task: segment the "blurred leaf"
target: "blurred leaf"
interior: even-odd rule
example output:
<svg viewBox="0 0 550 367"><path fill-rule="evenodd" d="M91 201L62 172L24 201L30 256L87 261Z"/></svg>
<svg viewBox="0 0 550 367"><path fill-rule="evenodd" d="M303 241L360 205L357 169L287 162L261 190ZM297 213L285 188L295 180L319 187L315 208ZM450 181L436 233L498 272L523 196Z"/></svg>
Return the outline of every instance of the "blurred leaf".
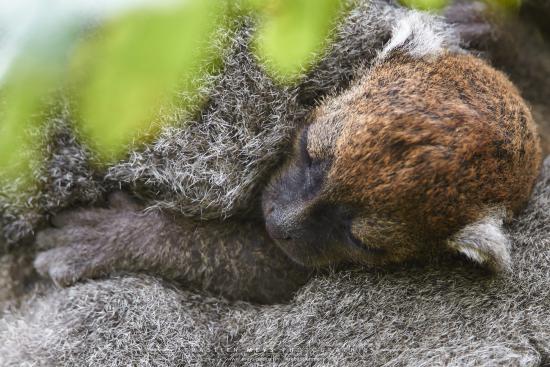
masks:
<svg viewBox="0 0 550 367"><path fill-rule="evenodd" d="M51 106L50 102L55 98L52 93L60 91L64 84L71 46L79 36L83 21L72 13L65 11L67 7L60 3L36 2L28 1L24 5L13 3L6 8L2 8L2 37L0 47L0 55L2 59L2 65L0 73L0 96L2 104L0 108L0 179L15 180L30 179L31 164L41 164L40 154L43 142L41 132L43 115Z"/></svg>
<svg viewBox="0 0 550 367"><path fill-rule="evenodd" d="M421 10L430 11L437 11L442 9L450 3L450 0L400 0L401 4L408 7ZM522 0L483 0L487 3L491 5L507 11L511 11L519 9L521 5Z"/></svg>
<svg viewBox="0 0 550 367"><path fill-rule="evenodd" d="M403 5L412 8L422 10L429 10L436 11L441 9L448 5L449 0L399 0Z"/></svg>
<svg viewBox="0 0 550 367"><path fill-rule="evenodd" d="M255 42L255 46L259 57L263 60L274 77L286 82L290 82L300 75L314 61L314 57L321 51L327 40L330 31L343 7L340 0L275 0L264 2L263 9L265 16L258 32ZM261 7L259 0L251 0L255 6Z"/></svg>
<svg viewBox="0 0 550 367"><path fill-rule="evenodd" d="M492 5L504 10L505 11L512 11L512 12L517 10L521 7L522 1L523 0L485 0L488 4Z"/></svg>
<svg viewBox="0 0 550 367"><path fill-rule="evenodd" d="M216 0L185 1L179 6L132 13L111 23L97 35L86 42L78 49L73 67L74 83L79 89L78 107L84 134L103 160L117 159L125 152L128 143L150 128L162 109L170 106L178 92L196 93L198 86L194 82L208 55L208 44L219 17L221 2Z"/></svg>
<svg viewBox="0 0 550 367"><path fill-rule="evenodd" d="M50 94L58 88L62 78L63 62L59 57L53 57L40 52L27 54L19 59L8 77L4 82L1 89L2 106L0 110L0 178L9 180L17 178L26 179L29 173L31 155L39 150L38 142L34 140L28 132L33 129L38 129L41 123L40 116Z"/></svg>

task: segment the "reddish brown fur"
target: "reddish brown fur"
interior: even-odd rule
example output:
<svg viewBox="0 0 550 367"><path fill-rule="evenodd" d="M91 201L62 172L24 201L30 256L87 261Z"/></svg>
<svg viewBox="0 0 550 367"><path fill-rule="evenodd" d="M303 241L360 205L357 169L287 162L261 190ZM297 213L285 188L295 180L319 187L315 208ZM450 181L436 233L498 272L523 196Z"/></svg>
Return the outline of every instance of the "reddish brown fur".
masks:
<svg viewBox="0 0 550 367"><path fill-rule="evenodd" d="M445 239L464 226L477 220L493 207L505 207L510 214L521 208L529 197L542 158L535 124L528 108L516 89L504 75L473 56L447 54L435 60L414 60L404 55L396 55L373 68L363 79L337 100L319 108L315 114L316 119L327 114L337 114L343 120L336 125L341 134L332 149L334 161L327 178L328 196L361 208L366 218L373 215L386 221L397 223L407 231L398 235L409 240L429 242ZM328 147L313 143L307 146L313 157ZM397 258L408 257L412 249L403 249L395 254ZM325 128L336 129L333 124Z"/></svg>

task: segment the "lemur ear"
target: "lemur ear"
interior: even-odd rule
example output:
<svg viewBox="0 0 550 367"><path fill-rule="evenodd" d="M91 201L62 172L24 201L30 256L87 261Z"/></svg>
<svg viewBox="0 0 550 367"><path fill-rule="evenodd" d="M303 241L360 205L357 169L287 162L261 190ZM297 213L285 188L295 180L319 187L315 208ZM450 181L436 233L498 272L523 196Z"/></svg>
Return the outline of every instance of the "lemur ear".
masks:
<svg viewBox="0 0 550 367"><path fill-rule="evenodd" d="M406 11L399 17L392 30L392 36L383 49L378 55L378 61L384 60L395 51L402 52L416 58L436 56L446 51L456 52L461 53L460 40L454 29L442 19L426 13L418 11Z"/></svg>
<svg viewBox="0 0 550 367"><path fill-rule="evenodd" d="M510 271L512 264L510 254L510 241L504 232L502 226L503 223L502 216L497 214L487 216L476 222L468 225L461 230L448 240L448 244L451 249L464 255L468 258L480 264L488 267L495 272Z"/></svg>

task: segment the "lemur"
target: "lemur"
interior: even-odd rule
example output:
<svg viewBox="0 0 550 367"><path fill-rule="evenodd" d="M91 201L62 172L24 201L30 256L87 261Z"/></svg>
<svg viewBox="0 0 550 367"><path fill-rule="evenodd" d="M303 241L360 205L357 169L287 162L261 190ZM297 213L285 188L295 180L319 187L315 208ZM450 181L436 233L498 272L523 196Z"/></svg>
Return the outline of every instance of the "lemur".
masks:
<svg viewBox="0 0 550 367"><path fill-rule="evenodd" d="M541 156L536 128L529 110L512 84L501 74L474 57L439 49L435 53L430 44L410 44L410 34L397 35L384 52L383 60L373 67L346 92L322 104L312 114L310 123L302 130L293 155L286 167L275 176L264 192L263 206L267 230L279 246L294 260L304 265L319 266L341 261L349 261L378 265L401 261L439 251L445 246L497 271L510 267L507 238L501 226L527 202L539 168Z"/></svg>
<svg viewBox="0 0 550 367"><path fill-rule="evenodd" d="M166 210L147 210L128 195L118 192L111 195L107 208L83 208L61 213L52 219L52 227L38 233L36 243L43 251L34 261L37 271L63 287L82 279L97 277L116 271L145 271L235 299L270 302L286 298L318 269L344 263L382 265L429 257L434 253L457 252L495 271L507 270L510 266L508 239L502 225L526 203L538 172L541 156L537 131L529 109L514 86L503 74L464 50L454 29L438 17L406 10L394 24L390 37L371 63L358 72L351 84L335 95L327 97L306 117L296 136L293 149L285 164L274 173L261 194L261 216L252 211L248 215L203 221Z"/></svg>

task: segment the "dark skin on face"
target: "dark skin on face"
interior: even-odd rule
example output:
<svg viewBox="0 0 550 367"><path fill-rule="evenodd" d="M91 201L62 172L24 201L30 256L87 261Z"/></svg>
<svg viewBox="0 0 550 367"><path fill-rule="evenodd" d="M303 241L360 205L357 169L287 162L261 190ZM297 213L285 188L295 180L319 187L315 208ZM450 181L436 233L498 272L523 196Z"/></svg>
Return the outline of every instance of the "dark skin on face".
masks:
<svg viewBox="0 0 550 367"><path fill-rule="evenodd" d="M525 204L537 175L540 162L540 150L536 129L529 110L515 88L503 75L472 56L460 55L445 55L436 60L414 60L407 56L398 54L377 65L364 77L339 97L329 99L312 114L310 123L301 133L296 141L294 154L286 165L273 179L263 194L263 208L267 231L288 256L299 263L309 266L323 266L344 261L375 265L398 262L446 249L446 240L463 228L485 217L493 208L500 208L507 216L517 211Z"/></svg>
<svg viewBox="0 0 550 367"><path fill-rule="evenodd" d="M383 249L366 247L352 232L352 222L357 210L349 205L332 201L326 185L326 177L333 160L329 157L323 158L313 158L307 150L309 125L301 131L295 145L293 157L280 174L273 178L263 195L263 208L267 231L288 256L298 263L308 266L335 264L347 259L373 257L384 253Z"/></svg>

